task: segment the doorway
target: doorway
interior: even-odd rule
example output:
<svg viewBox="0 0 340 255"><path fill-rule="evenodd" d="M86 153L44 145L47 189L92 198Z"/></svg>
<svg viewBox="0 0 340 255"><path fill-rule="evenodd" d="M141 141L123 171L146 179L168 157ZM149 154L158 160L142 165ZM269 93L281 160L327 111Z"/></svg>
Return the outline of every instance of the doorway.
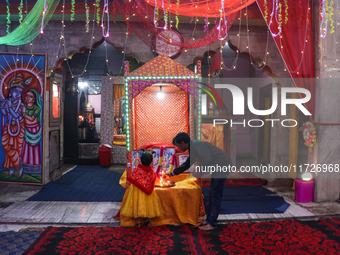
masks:
<svg viewBox="0 0 340 255"><path fill-rule="evenodd" d="M259 129L258 150L258 157L262 163L267 164L270 162L270 140L271 134L270 121L265 121L271 117L270 115L265 115L267 116L262 116L260 117L263 122L264 120L264 124L265 125L260 128ZM259 95L259 104L260 110L269 110L272 104L272 83L260 88Z"/></svg>

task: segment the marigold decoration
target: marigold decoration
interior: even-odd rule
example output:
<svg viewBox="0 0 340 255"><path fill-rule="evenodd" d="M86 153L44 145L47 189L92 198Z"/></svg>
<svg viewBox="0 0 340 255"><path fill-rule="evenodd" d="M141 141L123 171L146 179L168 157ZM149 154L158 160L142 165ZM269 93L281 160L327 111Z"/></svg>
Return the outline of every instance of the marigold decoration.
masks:
<svg viewBox="0 0 340 255"><path fill-rule="evenodd" d="M311 149L315 147L316 147L317 143L316 138L316 126L311 122L305 122L303 126L303 137L305 141L305 145Z"/></svg>

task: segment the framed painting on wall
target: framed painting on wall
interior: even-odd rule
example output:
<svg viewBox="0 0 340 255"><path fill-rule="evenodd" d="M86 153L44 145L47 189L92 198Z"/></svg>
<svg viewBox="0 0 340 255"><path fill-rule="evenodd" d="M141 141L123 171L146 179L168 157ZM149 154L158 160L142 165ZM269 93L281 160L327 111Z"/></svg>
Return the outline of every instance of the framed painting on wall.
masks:
<svg viewBox="0 0 340 255"><path fill-rule="evenodd" d="M141 150L133 150L132 155L132 170L134 170L138 165L139 164L141 163L141 157L143 153L145 152L143 151ZM146 152L151 153L153 152L150 150L146 150L144 151ZM154 164L151 164L151 168L153 165Z"/></svg>
<svg viewBox="0 0 340 255"><path fill-rule="evenodd" d="M43 182L43 136L44 132L43 127L44 119L44 98L46 79L46 54L30 54L0 53L0 65L2 68L0 71L0 115L0 129L1 142L0 151L0 181L18 182L35 184Z"/></svg>
<svg viewBox="0 0 340 255"><path fill-rule="evenodd" d="M187 153L176 153L176 162L177 166L179 166L183 164L187 159L189 156L189 154ZM184 172L184 173L193 172L194 172L195 164L194 164L190 166L190 168L185 171Z"/></svg>
<svg viewBox="0 0 340 255"><path fill-rule="evenodd" d="M176 164L177 166L181 166L187 159L189 156L189 154L185 153L176 153Z"/></svg>
<svg viewBox="0 0 340 255"><path fill-rule="evenodd" d="M165 171L166 172L169 170L171 162L172 156L174 153L175 155L175 147L168 147L166 148L165 148L163 156L162 161L161 171ZM158 147L156 147L151 149L156 153L154 154L153 155L153 166L154 172L156 172L159 161L160 148Z"/></svg>

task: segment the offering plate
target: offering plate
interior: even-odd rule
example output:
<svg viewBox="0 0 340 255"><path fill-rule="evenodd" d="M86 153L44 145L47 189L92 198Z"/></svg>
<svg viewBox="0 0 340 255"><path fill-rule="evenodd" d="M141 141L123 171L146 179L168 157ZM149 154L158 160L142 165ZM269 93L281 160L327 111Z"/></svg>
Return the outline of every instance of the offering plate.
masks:
<svg viewBox="0 0 340 255"><path fill-rule="evenodd" d="M170 187L174 187L175 186L175 182L171 181L166 181L162 183L157 182L155 183L155 187L166 188Z"/></svg>

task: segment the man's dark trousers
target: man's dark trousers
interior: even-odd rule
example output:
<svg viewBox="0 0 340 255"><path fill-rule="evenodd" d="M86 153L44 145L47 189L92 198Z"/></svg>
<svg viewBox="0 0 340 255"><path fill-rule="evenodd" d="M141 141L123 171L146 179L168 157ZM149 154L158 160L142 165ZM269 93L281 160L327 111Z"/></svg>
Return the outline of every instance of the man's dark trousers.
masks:
<svg viewBox="0 0 340 255"><path fill-rule="evenodd" d="M211 178L209 193L209 208L207 217L207 221L212 227L216 228L218 223L217 219L220 211L222 201L223 193L223 189L225 185L227 179L223 178Z"/></svg>

